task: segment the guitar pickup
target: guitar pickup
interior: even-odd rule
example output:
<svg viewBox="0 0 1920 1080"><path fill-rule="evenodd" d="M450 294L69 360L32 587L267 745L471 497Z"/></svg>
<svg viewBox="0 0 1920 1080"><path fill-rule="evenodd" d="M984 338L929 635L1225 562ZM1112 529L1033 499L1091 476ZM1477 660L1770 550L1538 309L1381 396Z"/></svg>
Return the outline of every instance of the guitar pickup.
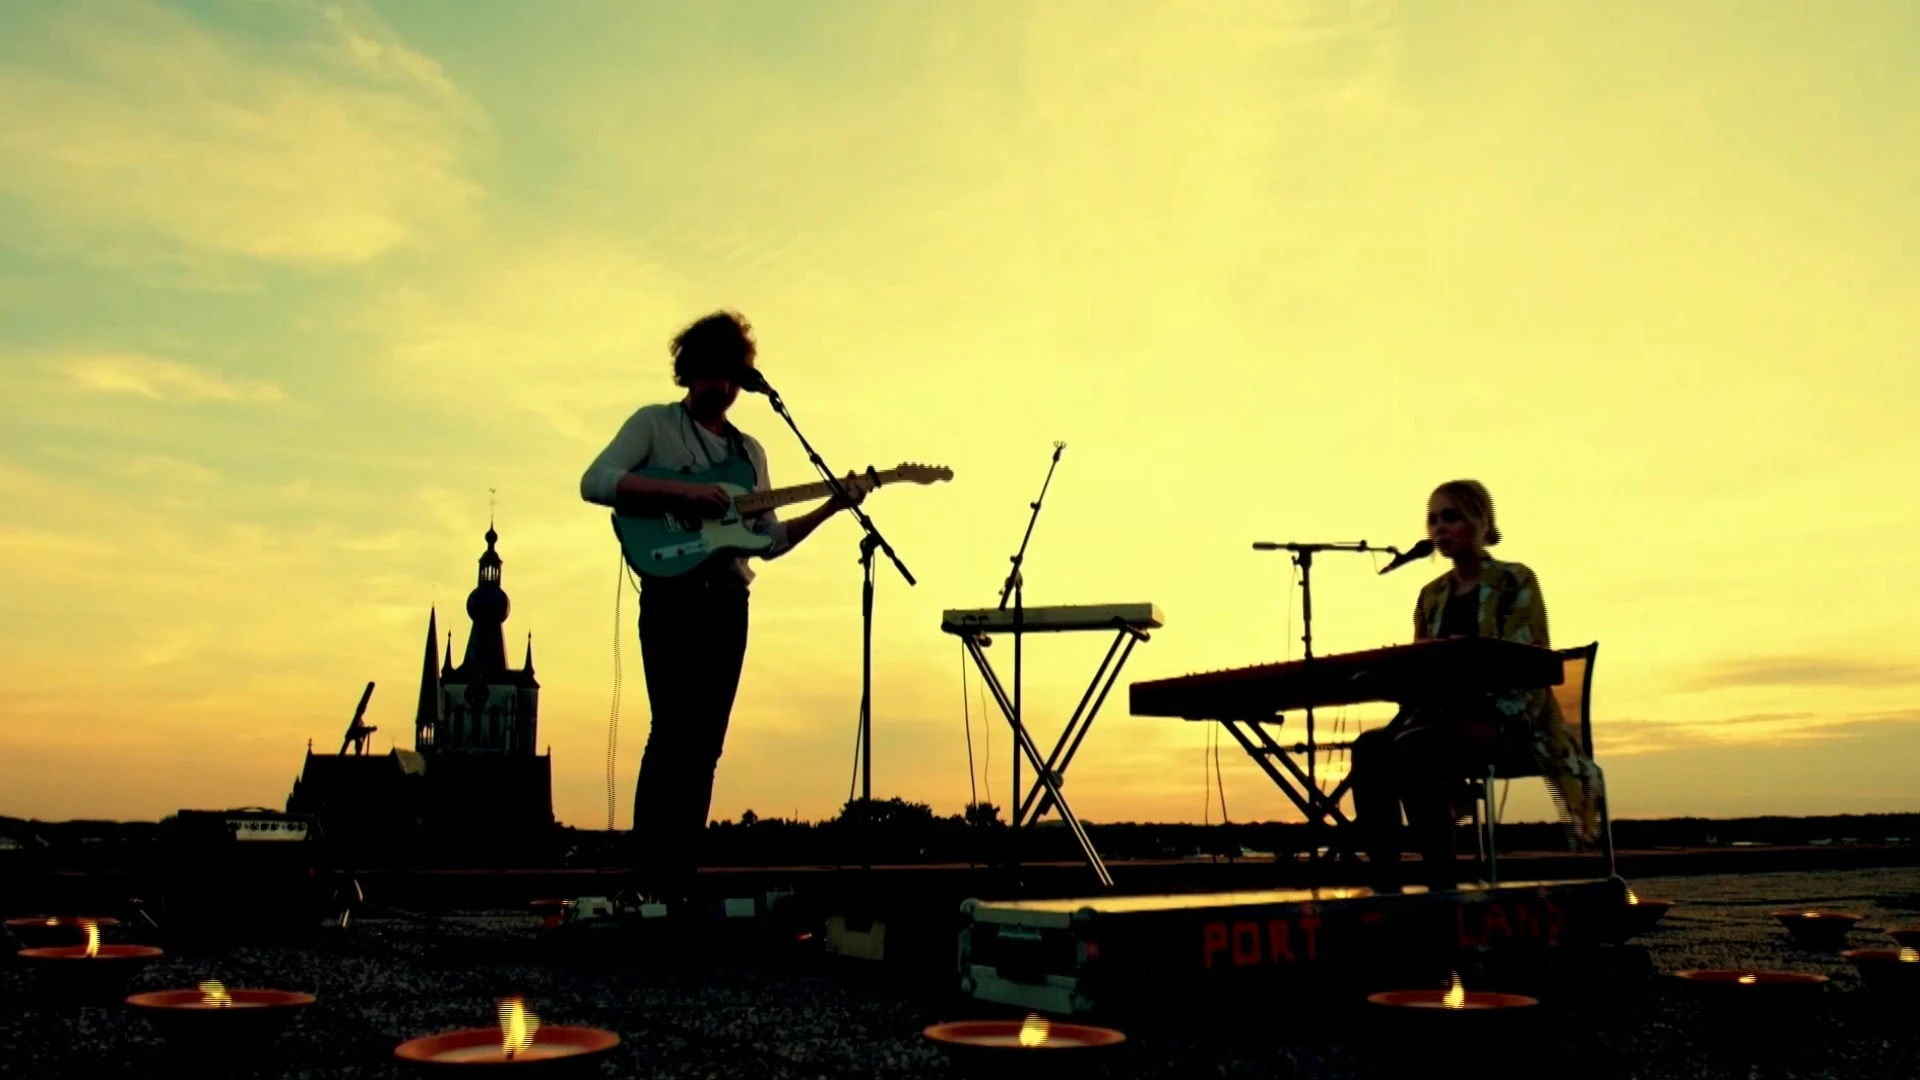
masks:
<svg viewBox="0 0 1920 1080"><path fill-rule="evenodd" d="M709 546L703 537L686 543L653 549L649 554L654 561L662 561L679 558L689 555L704 553L709 550Z"/></svg>

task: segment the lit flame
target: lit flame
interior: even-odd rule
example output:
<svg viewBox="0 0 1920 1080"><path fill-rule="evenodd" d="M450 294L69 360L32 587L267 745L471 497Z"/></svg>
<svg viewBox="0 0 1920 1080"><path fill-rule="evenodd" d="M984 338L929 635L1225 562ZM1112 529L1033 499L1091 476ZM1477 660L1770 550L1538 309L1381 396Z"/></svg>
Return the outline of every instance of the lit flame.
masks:
<svg viewBox="0 0 1920 1080"><path fill-rule="evenodd" d="M210 980L199 983L198 988L203 996L203 1004L216 1007L230 1007L234 1004L233 1000L224 985L218 980Z"/></svg>
<svg viewBox="0 0 1920 1080"><path fill-rule="evenodd" d="M1899 950L1898 961L1903 962L1920 963L1920 952L1910 947L1904 947Z"/></svg>
<svg viewBox="0 0 1920 1080"><path fill-rule="evenodd" d="M91 921L83 924L87 939L85 951L85 956L91 958L98 956L100 947L100 933L97 925Z"/></svg>
<svg viewBox="0 0 1920 1080"><path fill-rule="evenodd" d="M1021 1046L1030 1047L1040 1046L1047 1041L1050 1031L1050 1022L1038 1014L1030 1014L1021 1027L1018 1037Z"/></svg>
<svg viewBox="0 0 1920 1080"><path fill-rule="evenodd" d="M1749 985L1757 984L1757 976L1753 974L1742 974L1737 980L1738 984Z"/></svg>
<svg viewBox="0 0 1920 1080"><path fill-rule="evenodd" d="M1627 903L1630 905L1637 905L1640 901L1636 894L1629 888L1627 891Z"/></svg>
<svg viewBox="0 0 1920 1080"><path fill-rule="evenodd" d="M1442 999L1443 1006L1450 1009L1463 1009L1466 1001L1466 991L1456 971L1452 976L1452 983Z"/></svg>
<svg viewBox="0 0 1920 1080"><path fill-rule="evenodd" d="M1808 911L1803 914L1804 918L1814 919L1820 917L1820 913L1817 911Z"/></svg>
<svg viewBox="0 0 1920 1080"><path fill-rule="evenodd" d="M525 1008L520 997L504 998L499 1003L499 1021L503 1036L504 1055L510 1060L515 1054L530 1048L540 1024L538 1016Z"/></svg>
<svg viewBox="0 0 1920 1080"><path fill-rule="evenodd" d="M50 917L45 920L45 925L51 927L56 927L60 925L60 920L56 917Z"/></svg>

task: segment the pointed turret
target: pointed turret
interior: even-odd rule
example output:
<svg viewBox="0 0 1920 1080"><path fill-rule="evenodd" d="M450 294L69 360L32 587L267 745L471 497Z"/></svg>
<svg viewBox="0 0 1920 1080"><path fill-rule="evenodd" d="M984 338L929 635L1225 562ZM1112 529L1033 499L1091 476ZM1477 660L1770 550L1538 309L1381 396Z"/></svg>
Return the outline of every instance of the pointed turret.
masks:
<svg viewBox="0 0 1920 1080"><path fill-rule="evenodd" d="M530 631L527 636L527 642L525 660L523 667L525 675L532 676L534 672L534 665L532 653L532 636Z"/></svg>
<svg viewBox="0 0 1920 1080"><path fill-rule="evenodd" d="M426 635L421 679L416 708L416 750L426 750L433 746L441 712L440 665L437 650L437 609L430 609L430 620Z"/></svg>
<svg viewBox="0 0 1920 1080"><path fill-rule="evenodd" d="M504 674L508 670L502 629L510 613L510 601L501 584L502 560L496 548L499 535L491 525L484 537L487 547L479 559L476 584L467 600L466 610L473 623L459 673L464 676L483 679Z"/></svg>
<svg viewBox="0 0 1920 1080"><path fill-rule="evenodd" d="M451 629L446 634L447 640L444 663L441 669L441 675L443 679L453 673L452 655L453 651Z"/></svg>

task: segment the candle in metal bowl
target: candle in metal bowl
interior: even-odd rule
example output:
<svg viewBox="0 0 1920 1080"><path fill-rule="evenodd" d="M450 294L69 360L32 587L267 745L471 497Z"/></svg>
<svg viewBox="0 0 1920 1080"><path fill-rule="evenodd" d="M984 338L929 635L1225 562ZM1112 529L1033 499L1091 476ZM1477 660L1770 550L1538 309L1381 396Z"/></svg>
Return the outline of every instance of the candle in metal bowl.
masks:
<svg viewBox="0 0 1920 1080"><path fill-rule="evenodd" d="M132 994L125 1002L146 1018L170 1043L227 1046L241 1049L273 1040L316 999L312 994L290 991L251 989L228 989L218 980L209 980L190 990L169 990Z"/></svg>
<svg viewBox="0 0 1920 1080"><path fill-rule="evenodd" d="M1730 992L1751 996L1761 995L1774 996L1785 994L1817 992L1829 982L1828 977L1820 974L1750 969L1690 969L1677 972L1675 977L1688 984L1701 988L1725 989Z"/></svg>
<svg viewBox="0 0 1920 1080"><path fill-rule="evenodd" d="M401 1059L420 1066L503 1065L533 1066L589 1065L619 1044L619 1036L610 1031L587 1027L544 1025L518 996L499 1001L499 1027L457 1030L411 1040L397 1047L394 1054Z"/></svg>
<svg viewBox="0 0 1920 1080"><path fill-rule="evenodd" d="M83 928L87 936L86 945L52 946L19 950L18 957L36 971L44 987L54 994L87 998L104 997L119 998L136 973L163 954L162 950L151 946L101 943L97 924L87 923Z"/></svg>
<svg viewBox="0 0 1920 1080"><path fill-rule="evenodd" d="M1905 998L1920 996L1920 951L1910 947L1895 949L1870 949L1846 950L1841 955L1852 963L1867 986L1878 992Z"/></svg>
<svg viewBox="0 0 1920 1080"><path fill-rule="evenodd" d="M1631 937L1652 930L1674 905L1673 901L1640 897L1630 888L1627 892L1627 905L1622 915L1626 936Z"/></svg>
<svg viewBox="0 0 1920 1080"><path fill-rule="evenodd" d="M1809 1045L1810 1033L1831 1024L1824 997L1831 980L1818 973L1748 969L1691 969L1677 972L1674 979L1698 1001L1704 1015L1700 1029L1702 1041L1718 1054L1728 1054L1755 1063L1790 1058Z"/></svg>
<svg viewBox="0 0 1920 1080"><path fill-rule="evenodd" d="M1067 1077L1112 1057L1127 1040L1123 1033L1114 1029L1081 1024L1056 1022L1034 1013L1023 1020L1001 1019L947 1022L928 1026L922 1034L930 1041L938 1045L963 1076L1004 1078L1034 1076Z"/></svg>
<svg viewBox="0 0 1920 1080"><path fill-rule="evenodd" d="M23 947L32 948L85 943L87 939L85 929L89 924L99 928L112 928L120 925L117 919L110 917L80 916L37 916L5 920L5 925Z"/></svg>
<svg viewBox="0 0 1920 1080"><path fill-rule="evenodd" d="M1445 987L1388 991L1371 994L1367 999L1374 1027L1383 1038L1367 1052L1390 1071L1422 1071L1444 1063L1432 1060L1434 1053L1452 1053L1452 1048L1472 1045L1481 1065L1507 1067L1515 1054L1524 1059L1539 1032L1539 1000L1515 993L1468 990L1455 972Z"/></svg>
<svg viewBox="0 0 1920 1080"><path fill-rule="evenodd" d="M1833 950L1839 948L1861 916L1849 913L1817 910L1788 910L1771 912L1772 916L1784 926L1802 947L1818 950Z"/></svg>
<svg viewBox="0 0 1920 1080"><path fill-rule="evenodd" d="M1900 947L1920 949L1920 926L1890 927L1886 932Z"/></svg>

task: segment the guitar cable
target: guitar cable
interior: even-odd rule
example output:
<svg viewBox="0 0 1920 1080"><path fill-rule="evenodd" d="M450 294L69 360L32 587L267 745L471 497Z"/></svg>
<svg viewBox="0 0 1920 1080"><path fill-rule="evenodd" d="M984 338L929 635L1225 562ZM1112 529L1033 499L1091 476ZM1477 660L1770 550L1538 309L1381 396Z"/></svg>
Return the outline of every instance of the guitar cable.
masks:
<svg viewBox="0 0 1920 1080"><path fill-rule="evenodd" d="M625 585L624 575L626 571L623 553L617 551L616 589L613 624L613 690L608 729L605 774L606 800L606 831L612 833L615 827L617 734L619 710L622 688L623 666L621 652L621 625L620 607Z"/></svg>
<svg viewBox="0 0 1920 1080"><path fill-rule="evenodd" d="M979 804L970 720L970 703L968 695L967 658L966 642L963 638L960 642L960 670L962 687L963 717L965 725L969 771L970 802L969 809L977 808Z"/></svg>
<svg viewBox="0 0 1920 1080"><path fill-rule="evenodd" d="M983 754L981 766L981 772L987 802L990 806L992 802L991 779L991 733L993 725L987 720L988 713L985 706L984 693L985 679L976 692L982 708L983 718Z"/></svg>
<svg viewBox="0 0 1920 1080"><path fill-rule="evenodd" d="M1219 734L1218 725L1214 725L1212 747L1214 786L1218 796L1220 808L1222 812L1222 824L1227 825L1231 824L1225 798L1224 785L1219 756Z"/></svg>

